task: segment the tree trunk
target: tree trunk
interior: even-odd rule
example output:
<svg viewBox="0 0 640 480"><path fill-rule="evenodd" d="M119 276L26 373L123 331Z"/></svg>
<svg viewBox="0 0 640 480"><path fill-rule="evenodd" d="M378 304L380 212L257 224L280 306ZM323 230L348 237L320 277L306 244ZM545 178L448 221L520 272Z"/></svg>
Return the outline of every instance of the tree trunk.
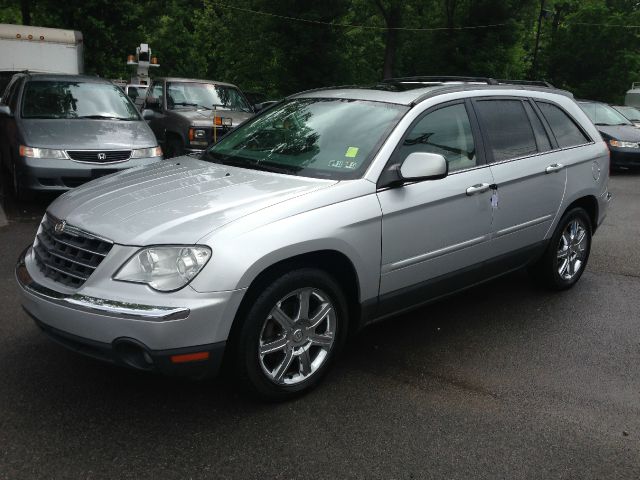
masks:
<svg viewBox="0 0 640 480"><path fill-rule="evenodd" d="M376 0L376 4L384 17L386 25L385 49L383 69L383 79L392 78L394 75L399 32L396 28L401 27L401 14L402 2L391 1L388 9L383 5L381 0Z"/></svg>
<svg viewBox="0 0 640 480"><path fill-rule="evenodd" d="M30 0L20 0L21 8L22 20L22 24L25 25L31 25L31 4Z"/></svg>

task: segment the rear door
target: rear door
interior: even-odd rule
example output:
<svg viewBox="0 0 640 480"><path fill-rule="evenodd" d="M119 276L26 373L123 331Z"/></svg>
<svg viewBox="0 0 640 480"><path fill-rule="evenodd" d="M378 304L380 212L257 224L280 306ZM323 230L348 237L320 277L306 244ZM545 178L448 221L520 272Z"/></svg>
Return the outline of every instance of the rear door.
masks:
<svg viewBox="0 0 640 480"><path fill-rule="evenodd" d="M462 100L433 107L416 119L393 154L385 171L396 169L411 152L428 152L442 154L448 160L449 172L447 177L437 180L429 180L378 190L378 196L382 211L382 257L380 291L381 299L402 298L402 302L419 303L424 292L421 287L426 286L433 280L481 263L490 255L489 244L491 225L490 186L493 182L491 171L484 162L482 144L469 102Z"/></svg>
<svg viewBox="0 0 640 480"><path fill-rule="evenodd" d="M487 156L495 183L492 202L493 210L493 229L492 252L495 257L526 250L542 242L560 208L566 186L567 172L562 162L562 154L555 150L554 140L549 135L534 106L529 99L520 97L477 98L473 103L487 147Z"/></svg>

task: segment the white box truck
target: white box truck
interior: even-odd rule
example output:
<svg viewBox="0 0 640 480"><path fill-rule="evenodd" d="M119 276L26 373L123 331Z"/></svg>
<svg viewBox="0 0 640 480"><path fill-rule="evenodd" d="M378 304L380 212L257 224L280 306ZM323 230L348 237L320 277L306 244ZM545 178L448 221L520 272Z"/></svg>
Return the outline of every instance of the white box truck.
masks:
<svg viewBox="0 0 640 480"><path fill-rule="evenodd" d="M34 72L55 73L80 74L84 72L83 49L83 38L82 33L78 31L30 26L6 24L0 24L0 97L4 90L4 88L14 73L26 70Z"/></svg>

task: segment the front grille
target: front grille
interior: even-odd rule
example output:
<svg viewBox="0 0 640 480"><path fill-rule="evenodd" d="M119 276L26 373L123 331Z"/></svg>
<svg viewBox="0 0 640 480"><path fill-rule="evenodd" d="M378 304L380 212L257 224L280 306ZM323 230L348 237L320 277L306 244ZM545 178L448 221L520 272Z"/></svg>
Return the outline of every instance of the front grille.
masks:
<svg viewBox="0 0 640 480"><path fill-rule="evenodd" d="M110 151L67 151L67 153L72 160L95 163L116 162L128 160L131 155L131 150L112 150Z"/></svg>
<svg viewBox="0 0 640 480"><path fill-rule="evenodd" d="M67 286L76 288L82 286L112 248L113 244L67 224L59 234L55 230L55 226L61 222L47 214L41 226L41 230L36 239L34 246L34 251L36 263L42 272L48 277Z"/></svg>

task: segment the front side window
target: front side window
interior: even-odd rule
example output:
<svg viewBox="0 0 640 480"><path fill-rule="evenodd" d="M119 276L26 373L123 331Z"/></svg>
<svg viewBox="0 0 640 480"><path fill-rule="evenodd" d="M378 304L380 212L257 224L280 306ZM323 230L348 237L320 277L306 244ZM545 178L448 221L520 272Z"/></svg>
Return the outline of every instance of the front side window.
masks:
<svg viewBox="0 0 640 480"><path fill-rule="evenodd" d="M134 105L120 88L112 84L71 81L37 81L31 80L26 83L22 99L22 117L36 119L107 119L132 121L141 119Z"/></svg>
<svg viewBox="0 0 640 480"><path fill-rule="evenodd" d="M483 100L476 103L477 111L489 142L494 162L502 161L530 155L537 152L536 140L532 127L521 100L501 100Z"/></svg>
<svg viewBox="0 0 640 480"><path fill-rule="evenodd" d="M536 102L540 110L547 121L557 141L560 148L568 148L573 146L582 145L590 141L571 118L562 110L558 107L549 103L543 102Z"/></svg>
<svg viewBox="0 0 640 480"><path fill-rule="evenodd" d="M167 104L169 109L200 108L209 110L218 109L251 112L251 108L243 96L237 88L209 83L183 82L169 82L167 85Z"/></svg>
<svg viewBox="0 0 640 480"><path fill-rule="evenodd" d="M361 177L383 141L409 107L379 102L343 99L301 98L287 101L255 117L227 135L205 152L203 159L216 163L318 178L345 179Z"/></svg>
<svg viewBox="0 0 640 480"><path fill-rule="evenodd" d="M476 151L470 123L464 104L457 104L437 109L427 114L412 127L402 144L400 151L400 158L404 160L410 153L417 152L435 153L444 156L448 163L450 172L470 168L477 165L476 156Z"/></svg>
<svg viewBox="0 0 640 480"><path fill-rule="evenodd" d="M593 123L598 126L608 126L627 125L631 125L631 122L621 114L611 107L607 105L598 103L579 103L579 105Z"/></svg>

